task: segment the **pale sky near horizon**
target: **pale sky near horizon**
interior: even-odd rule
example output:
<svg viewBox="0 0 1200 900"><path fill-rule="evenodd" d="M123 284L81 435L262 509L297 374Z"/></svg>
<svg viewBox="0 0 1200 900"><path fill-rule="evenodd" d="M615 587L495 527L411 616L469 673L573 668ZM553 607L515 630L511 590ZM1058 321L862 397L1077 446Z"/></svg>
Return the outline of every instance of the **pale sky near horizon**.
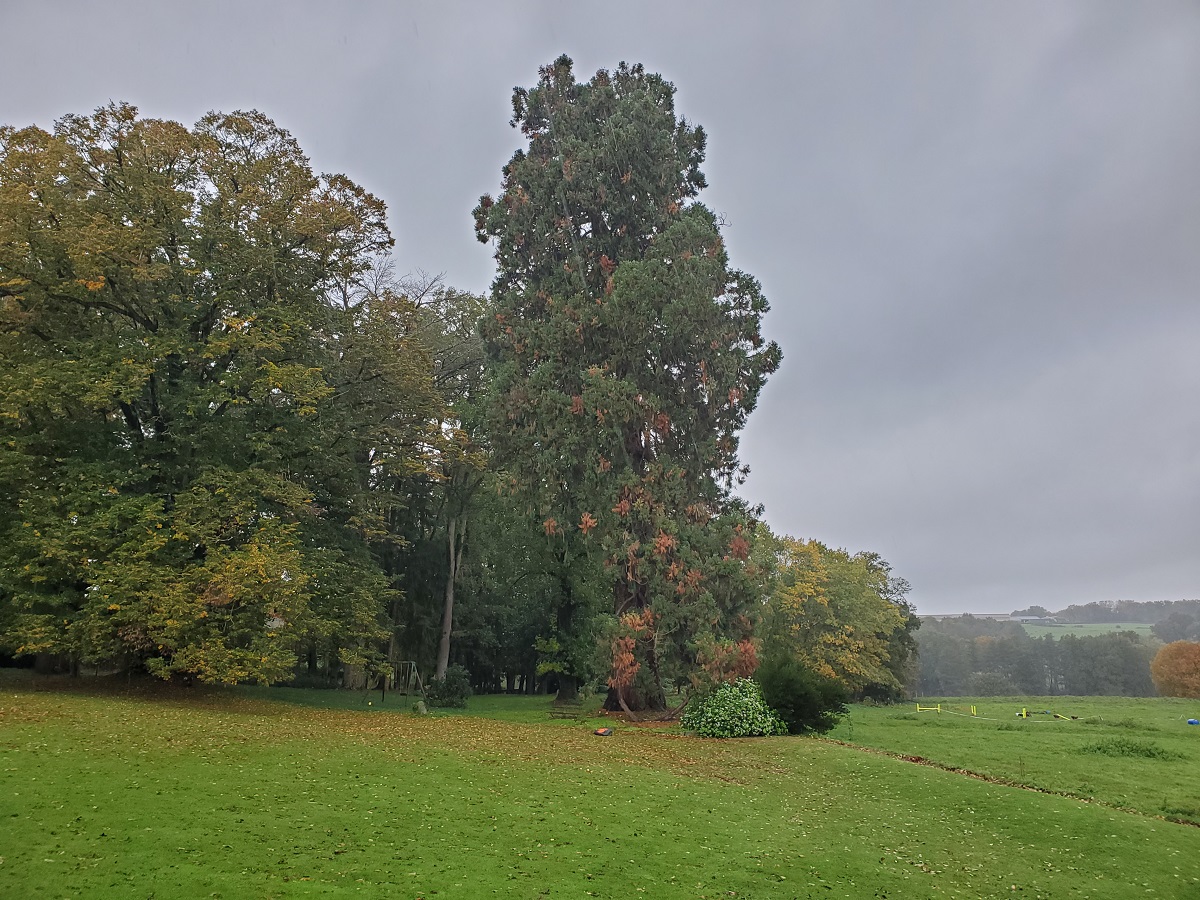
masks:
<svg viewBox="0 0 1200 900"><path fill-rule="evenodd" d="M257 108L293 132L318 170L344 172L388 202L399 269L440 274L453 286L483 293L492 275L491 250L474 239L470 211L482 193L498 191L501 168L521 141L508 124L512 87L534 83L538 67L566 52L581 79L623 60L642 63L676 83L678 110L709 132L706 203L723 215L733 264L760 278L773 307L764 329L786 354L744 436L742 456L753 472L741 493L764 506L773 529L883 556L909 581L920 613L989 612L1113 599L1200 598L1200 41L1200 4L1193 2L799 2L795 3L311 2L6 2L0 5L0 30L8 37L0 89L0 124L51 126L56 117L125 99L149 115L192 123L210 109Z"/></svg>

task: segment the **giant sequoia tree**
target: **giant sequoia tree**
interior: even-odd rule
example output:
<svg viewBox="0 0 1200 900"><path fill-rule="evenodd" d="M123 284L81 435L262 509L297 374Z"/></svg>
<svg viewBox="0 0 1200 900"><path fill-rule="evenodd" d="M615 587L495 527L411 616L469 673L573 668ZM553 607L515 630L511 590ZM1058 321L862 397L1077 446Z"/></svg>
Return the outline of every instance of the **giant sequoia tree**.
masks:
<svg viewBox="0 0 1200 900"><path fill-rule="evenodd" d="M705 134L675 114L673 85L637 65L598 72L588 83L577 82L566 56L541 70L537 85L513 94L513 122L529 141L505 166L500 197L484 196L474 213L479 240L494 240L498 272L493 285L494 308L482 326L493 370L492 439L512 490L555 547L564 574L557 618L561 646L576 646L589 615L569 574L581 557L601 559L611 581L613 703L654 707L664 704L664 685L689 677L698 667L737 669L751 665L754 593L747 575L750 516L730 500L729 491L743 473L737 457L738 436L781 352L759 334L767 304L755 279L731 268L715 216L695 198L704 186Z"/></svg>
<svg viewBox="0 0 1200 900"><path fill-rule="evenodd" d="M342 176L316 176L291 136L259 113L209 114L190 130L176 123L138 118L134 108L115 104L89 117L66 116L54 130L0 128L0 633L3 649L17 653L52 653L82 661L140 663L158 674L191 673L213 681L274 680L291 675L299 650L362 666L378 655L386 633L384 611L392 589L371 550L385 535L389 506L401 500L378 489L392 476L424 469L442 441L442 406L431 383L429 356L413 341L417 311L402 297L368 290L372 266L391 243L382 203Z"/></svg>

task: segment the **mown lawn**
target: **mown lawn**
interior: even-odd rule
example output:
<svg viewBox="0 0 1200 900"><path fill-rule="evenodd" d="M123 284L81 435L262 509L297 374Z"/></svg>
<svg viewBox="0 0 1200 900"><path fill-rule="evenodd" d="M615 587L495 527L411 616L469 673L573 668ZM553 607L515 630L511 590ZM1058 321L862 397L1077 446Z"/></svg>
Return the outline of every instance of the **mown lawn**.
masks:
<svg viewBox="0 0 1200 900"><path fill-rule="evenodd" d="M1200 715L1200 701L1166 698L1045 697L1041 698L955 698L920 700L920 707L941 705L943 712L916 711L917 704L888 707L855 706L828 737L899 754L922 757L949 767L962 768L1043 789L1094 799L1104 803L1200 824L1200 726L1188 726L1186 720ZM1024 708L1031 714L1026 719L1016 715ZM1077 718L1059 719L1050 713ZM978 717L969 715L973 704Z"/></svg>
<svg viewBox="0 0 1200 900"><path fill-rule="evenodd" d="M514 723L535 724L591 724L595 727L612 724L599 713L604 701L604 696L581 696L578 701L563 708L557 707L549 695L532 696L500 694L471 696L467 709L431 708L428 713L433 717L464 716L479 717ZM239 687L236 692L239 696L314 708L375 712L409 713L413 711L416 698L394 692L325 690L278 687Z"/></svg>
<svg viewBox="0 0 1200 900"><path fill-rule="evenodd" d="M613 738L594 737L588 725L548 720L545 698L474 699L476 713L492 709L508 719L456 715L416 718L394 707L320 708L296 693L282 703L243 692L206 689L141 691L38 690L30 683L5 683L0 699L0 897L541 897L785 898L790 897L1186 897L1200 893L1200 830L1075 800L997 785L818 740L789 738L720 742L619 725Z"/></svg>

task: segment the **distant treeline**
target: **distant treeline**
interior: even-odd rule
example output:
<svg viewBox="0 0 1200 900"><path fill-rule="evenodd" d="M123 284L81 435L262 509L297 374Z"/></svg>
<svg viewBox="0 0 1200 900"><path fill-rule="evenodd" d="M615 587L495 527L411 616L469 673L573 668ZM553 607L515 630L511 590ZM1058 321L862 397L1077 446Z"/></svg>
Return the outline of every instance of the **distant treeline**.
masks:
<svg viewBox="0 0 1200 900"><path fill-rule="evenodd" d="M970 616L924 620L917 636L920 664L917 689L923 695L950 695L992 696L1017 694L1150 696L1155 694L1149 666L1162 643L1184 640L1200 640L1200 600L1097 603L1073 605L1054 613L1039 605L1015 611L1011 615L1053 618L1061 625L1090 624L1151 624L1153 637L1122 630L1091 636L1030 637L1020 623Z"/></svg>

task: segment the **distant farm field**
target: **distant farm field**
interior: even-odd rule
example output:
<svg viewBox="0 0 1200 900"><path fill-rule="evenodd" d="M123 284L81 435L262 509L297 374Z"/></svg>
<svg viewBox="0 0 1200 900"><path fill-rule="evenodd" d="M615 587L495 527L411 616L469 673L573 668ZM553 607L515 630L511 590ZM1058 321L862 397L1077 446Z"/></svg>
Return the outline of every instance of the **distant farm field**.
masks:
<svg viewBox="0 0 1200 900"><path fill-rule="evenodd" d="M1069 635L1078 637L1093 636L1121 631L1132 631L1144 637L1153 637L1152 625L1140 623L1099 623L1055 625L1041 625L1025 623L1022 626L1029 635L1036 638L1048 635L1056 639Z"/></svg>
<svg viewBox="0 0 1200 900"><path fill-rule="evenodd" d="M1200 700L1164 698L1053 697L1033 698L955 698L888 707L856 706L828 737L901 755L918 757L948 768L968 770L1011 782L1200 825L1200 726L1188 726L1187 719L1200 717Z"/></svg>
<svg viewBox="0 0 1200 900"><path fill-rule="evenodd" d="M0 680L0 897L165 898L221 897L674 898L1184 897L1200 895L1200 830L1135 812L997 784L818 739L700 740L671 731L615 725L613 737L593 737L590 721L552 719L547 698L476 698L467 715L414 717L403 698L330 693L110 687ZM855 708L843 737L915 754L924 737L929 756L951 748L949 718L907 719L903 708ZM973 727L1030 761L1044 738L1029 725L1010 732L995 722L963 720L955 733L968 737ZM1156 707L1158 731L1135 735L1197 758L1197 745L1175 741L1172 707ZM1069 723L1071 748L1133 729ZM1097 757L1106 767L1138 769L1146 760ZM974 770L991 764L984 740L970 757Z"/></svg>

